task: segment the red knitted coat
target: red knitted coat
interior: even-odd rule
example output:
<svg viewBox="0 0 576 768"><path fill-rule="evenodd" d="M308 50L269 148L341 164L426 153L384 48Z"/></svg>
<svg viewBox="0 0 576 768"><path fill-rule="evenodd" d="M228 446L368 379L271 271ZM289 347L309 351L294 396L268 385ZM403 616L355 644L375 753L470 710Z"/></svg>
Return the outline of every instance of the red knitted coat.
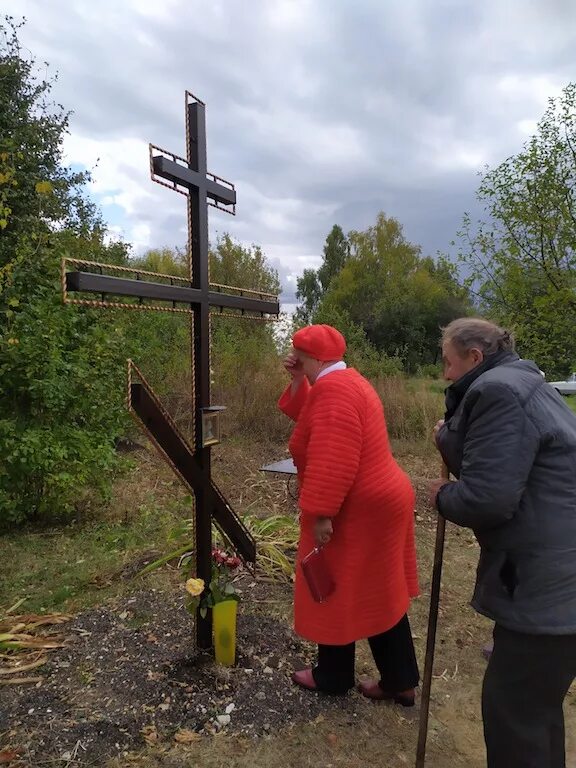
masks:
<svg viewBox="0 0 576 768"><path fill-rule="evenodd" d="M355 369L332 371L318 380L311 388L305 378L293 397L290 384L279 400L279 408L297 422L289 442L289 448L298 471L300 520L300 539L297 557L294 606L295 630L302 637L321 644L340 645L381 633L393 627L407 611L411 597L419 594L414 536L414 492L409 479L392 457L381 401L372 386ZM315 516L332 517L334 533L324 552L336 584L336 589L326 602L319 604L313 601L298 563L314 548L313 528Z"/></svg>

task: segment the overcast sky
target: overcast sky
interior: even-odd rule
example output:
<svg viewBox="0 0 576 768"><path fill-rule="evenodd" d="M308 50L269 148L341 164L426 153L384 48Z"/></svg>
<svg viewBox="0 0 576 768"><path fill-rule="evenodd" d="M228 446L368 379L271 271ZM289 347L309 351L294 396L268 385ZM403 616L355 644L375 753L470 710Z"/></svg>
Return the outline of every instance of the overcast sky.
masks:
<svg viewBox="0 0 576 768"><path fill-rule="evenodd" d="M184 198L149 181L148 141L184 155L184 90L189 89L207 104L208 169L236 183L238 198L236 219L210 209L211 233L228 232L246 244L259 243L280 274L287 299L304 267L319 267L325 236L336 222L346 231L369 227L380 210L401 220L407 237L429 254L448 250L465 210L473 212L477 173L486 163L493 165L519 150L546 107L546 100L576 78L576 0L233 0L3 0L2 10L28 20L19 38L35 57L60 74L53 95L74 113L66 146L67 161L93 170L93 194L111 227L139 251L149 247L182 245L187 237Z"/></svg>

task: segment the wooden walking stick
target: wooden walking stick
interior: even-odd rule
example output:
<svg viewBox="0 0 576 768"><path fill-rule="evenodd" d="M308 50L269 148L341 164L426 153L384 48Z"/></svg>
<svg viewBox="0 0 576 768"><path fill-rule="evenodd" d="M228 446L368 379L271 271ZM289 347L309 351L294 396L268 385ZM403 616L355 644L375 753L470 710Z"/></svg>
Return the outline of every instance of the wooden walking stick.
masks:
<svg viewBox="0 0 576 768"><path fill-rule="evenodd" d="M430 698L431 687L439 606L445 535L445 519L438 513L437 520L436 535L430 597L430 604L424 670L422 688L416 761L415 768L424 768L425 762L428 727ZM443 462L441 475L444 479L449 479L449 470Z"/></svg>

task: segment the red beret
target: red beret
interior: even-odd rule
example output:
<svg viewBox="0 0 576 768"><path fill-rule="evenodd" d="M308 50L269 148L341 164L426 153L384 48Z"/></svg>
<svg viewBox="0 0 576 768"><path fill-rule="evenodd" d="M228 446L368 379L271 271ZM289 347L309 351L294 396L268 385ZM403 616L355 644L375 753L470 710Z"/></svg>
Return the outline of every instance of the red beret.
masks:
<svg viewBox="0 0 576 768"><path fill-rule="evenodd" d="M294 348L307 354L313 358L322 361L340 360L344 355L346 348L346 343L342 334L334 328L328 325L320 324L307 326L297 331L292 338L292 343Z"/></svg>

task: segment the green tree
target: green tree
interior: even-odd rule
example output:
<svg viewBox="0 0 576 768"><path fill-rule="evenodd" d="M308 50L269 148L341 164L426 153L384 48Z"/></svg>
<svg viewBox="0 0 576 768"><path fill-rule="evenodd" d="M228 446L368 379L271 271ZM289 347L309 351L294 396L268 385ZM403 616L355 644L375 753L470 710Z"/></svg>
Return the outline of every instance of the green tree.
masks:
<svg viewBox="0 0 576 768"><path fill-rule="evenodd" d="M272 391L264 404L259 397L269 381L273 386L274 376L270 374L278 368L278 355L274 323L229 318L215 314L212 324L212 364L213 374L212 401L226 406L225 429L258 433L263 437L269 433L270 413L278 393ZM212 283L278 295L281 290L277 272L268 262L260 246L245 247L233 240L228 234L223 234L210 249L210 277Z"/></svg>
<svg viewBox="0 0 576 768"><path fill-rule="evenodd" d="M297 287L296 296L300 303L295 314L296 325L305 325L315 321L315 316L321 301L332 281L340 272L348 260L350 253L350 244L342 229L339 225L334 225L327 237L324 245L322 263L318 270L310 269L305 269L301 277L297 278Z"/></svg>
<svg viewBox="0 0 576 768"><path fill-rule="evenodd" d="M483 175L477 194L485 212L485 220L473 223L466 215L460 234L460 255L470 274L470 284L478 291L481 311L515 331L521 353L536 360L546 373L553 376L566 374L576 362L576 335L573 328L576 315L576 84L569 84L559 98L551 99L534 135L519 152Z"/></svg>
<svg viewBox="0 0 576 768"><path fill-rule="evenodd" d="M339 225L334 225L327 237L323 251L323 262L317 273L319 282L323 293L327 291L333 278L337 276L346 264L350 254L350 244L343 231Z"/></svg>
<svg viewBox="0 0 576 768"><path fill-rule="evenodd" d="M177 249L165 248L150 249L141 256L132 259L132 264L136 267L150 272L187 278L189 274L188 259L186 249Z"/></svg>
<svg viewBox="0 0 576 768"><path fill-rule="evenodd" d="M255 290L276 295L280 294L281 288L277 272L268 263L265 255L259 246L244 247L225 233L217 239L216 243L210 250L210 279L212 283Z"/></svg>
<svg viewBox="0 0 576 768"><path fill-rule="evenodd" d="M379 213L375 225L364 231L354 231L349 234L351 253L345 265L333 280L318 309L317 317L331 307L346 312L349 318L364 330L367 338L375 348L390 358L400 358L407 371L414 371L417 366L435 361L438 345L439 325L468 312L467 292L457 284L455 269L444 259L421 258L419 247L407 241L398 221Z"/></svg>
<svg viewBox="0 0 576 768"><path fill-rule="evenodd" d="M30 234L30 228L47 232L52 224L79 231L94 223L97 218L96 209L85 194L84 186L89 174L70 170L62 162L62 138L68 128L69 113L61 106L49 101L53 80L37 77L35 59L25 56L18 39L18 31L22 25L5 15L0 22L0 227L2 234L0 241L0 269L12 261L21 234Z"/></svg>
<svg viewBox="0 0 576 768"><path fill-rule="evenodd" d="M279 368L275 324L229 317L215 312L211 325L212 402L226 405L225 430L266 434L270 411L277 393L271 393L267 405L257 398L265 383L271 380L271 372ZM189 434L186 422L190 392L189 359L190 329L188 318L166 314L145 314L136 318L129 317L133 328L131 335L141 340L141 353L146 359L143 370L184 433ZM231 287L225 290L247 289L275 295L281 292L277 272L269 264L261 248L255 245L247 248L225 233L217 239L209 251L211 283ZM130 262L138 268L181 276L188 275L186 249L165 249L153 249Z"/></svg>
<svg viewBox="0 0 576 768"><path fill-rule="evenodd" d="M318 276L317 271L309 268L304 270L302 276L297 278L297 284L296 297L301 302L296 309L295 318L296 324L300 326L306 325L312 322L319 305L323 292Z"/></svg>
<svg viewBox="0 0 576 768"><path fill-rule="evenodd" d="M362 327L351 319L349 312L329 302L325 302L319 307L315 318L315 322L327 324L336 328L345 336L347 347L345 356L346 362L368 378L375 379L382 376L400 376L403 372L403 362L399 357L388 356L385 352L377 350L375 346L369 341Z"/></svg>
<svg viewBox="0 0 576 768"><path fill-rule="evenodd" d="M223 382L236 379L250 381L252 375L258 370L269 365L271 356L276 355L273 325L252 320L248 321L215 316L212 326L213 352L213 366L216 384L221 390ZM210 250L210 278L212 283L276 295L280 294L281 288L276 270L268 264L265 254L259 246L245 247L235 241L227 234L222 234Z"/></svg>
<svg viewBox="0 0 576 768"><path fill-rule="evenodd" d="M281 288L277 272L270 266L260 246L245 247L231 238L228 234L223 234L210 250L210 283L276 295L280 294ZM260 366L259 357L266 358L266 352L275 353L275 348L272 324L216 317L213 324L214 362L215 369L219 371L220 378L234 375L232 370L236 364L241 367Z"/></svg>
<svg viewBox="0 0 576 768"><path fill-rule="evenodd" d="M96 210L86 196L82 186L87 175L73 173L62 164L62 142L69 118L62 108L49 103L51 82L37 78L34 61L24 58L17 39L18 25L6 17L0 30L0 246L0 474L0 524L65 514L74 509L88 486L105 490L117 461L113 443L125 426L126 416L122 402L125 343L122 328L113 326L113 317L85 308L61 306L60 261L65 256L121 264L127 261L127 247L108 241Z"/></svg>

